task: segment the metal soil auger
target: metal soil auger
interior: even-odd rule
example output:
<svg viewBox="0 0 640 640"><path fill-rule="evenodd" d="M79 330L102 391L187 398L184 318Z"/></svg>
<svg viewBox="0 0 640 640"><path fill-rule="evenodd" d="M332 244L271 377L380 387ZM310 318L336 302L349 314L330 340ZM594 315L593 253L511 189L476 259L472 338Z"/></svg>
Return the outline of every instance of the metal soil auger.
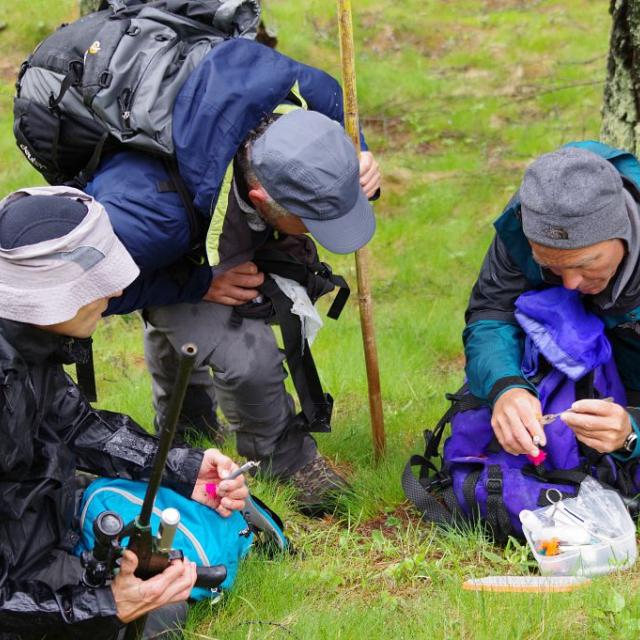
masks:
<svg viewBox="0 0 640 640"><path fill-rule="evenodd" d="M112 578L123 549L120 545L120 540L129 537L127 548L137 555L139 562L135 575L145 580L164 571L172 560L183 559L183 552L172 548L175 532L180 520L180 514L176 509L168 508L162 512L160 531L154 536L151 527L151 517L156 496L159 489L168 454L172 444L187 385L191 375L197 353L197 347L192 344L184 344L181 349L178 373L164 423L161 430L159 444L140 514L125 526L120 515L112 511L102 512L95 520L93 526L96 542L92 552L85 552L82 557L84 572L83 580L88 586L95 587L103 586L108 579ZM214 589L222 584L228 573L224 564L197 568L196 586ZM143 616L128 624L125 640L136 640L141 636L147 616Z"/></svg>
<svg viewBox="0 0 640 640"><path fill-rule="evenodd" d="M375 459L379 460L385 452L385 434L378 360L373 319L372 299L369 281L369 251L366 246L356 251L356 265L358 288L358 296L367 374L372 433ZM355 66L351 4L350 0L338 0L338 16L344 101L344 114L345 128L355 146L360 155L360 141Z"/></svg>

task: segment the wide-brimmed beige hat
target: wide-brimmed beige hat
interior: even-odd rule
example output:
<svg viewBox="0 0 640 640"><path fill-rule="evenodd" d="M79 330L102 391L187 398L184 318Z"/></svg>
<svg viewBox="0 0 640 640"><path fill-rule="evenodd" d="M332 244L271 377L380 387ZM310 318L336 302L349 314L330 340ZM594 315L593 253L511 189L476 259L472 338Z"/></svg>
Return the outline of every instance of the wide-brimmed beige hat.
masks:
<svg viewBox="0 0 640 640"><path fill-rule="evenodd" d="M16 211L25 213L22 241L26 237L43 238L32 243L11 242L2 247L3 239L0 235L0 317L33 324L48 325L72 319L83 306L112 294L128 286L139 275L139 269L114 232L105 209L95 200L81 191L70 187L53 187L22 188L0 201L0 229L4 216L16 218ZM51 209L64 210L52 197L69 200L70 206L83 205L83 216L75 226L58 237L52 220ZM24 198L42 198L42 207L35 201L15 203ZM25 236L27 229L31 236Z"/></svg>

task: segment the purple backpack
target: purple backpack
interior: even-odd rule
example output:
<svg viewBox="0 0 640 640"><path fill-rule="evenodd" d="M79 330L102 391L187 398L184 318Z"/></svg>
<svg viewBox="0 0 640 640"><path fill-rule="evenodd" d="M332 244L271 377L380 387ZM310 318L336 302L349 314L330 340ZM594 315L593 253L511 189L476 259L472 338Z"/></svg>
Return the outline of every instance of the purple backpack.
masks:
<svg viewBox="0 0 640 640"><path fill-rule="evenodd" d="M553 487L568 497L576 494L581 481L588 475L617 490L634 513L635 497L640 487L640 474L637 461L622 463L609 455L601 454L579 442L569 427L559 419L545 426L547 459L536 467L523 455L512 455L503 450L495 438L491 424L491 407L468 392L465 385L457 394L446 394L452 405L433 431L425 431L426 448L424 456L412 456L403 473L402 482L405 494L420 510L425 521L451 525L479 520L487 525L495 540L504 543L509 536L524 537L518 515L522 509L533 509L547 505L546 490ZM577 292L558 287L524 293L516 302L516 318L526 335L522 368L523 374L537 387L544 414L562 412L577 399L613 397L616 403L626 406L626 394L616 368L602 320L586 311ZM440 442L448 422L452 431L439 455ZM411 467L420 465L419 479L414 476ZM439 467L433 462L437 457L442 461Z"/></svg>

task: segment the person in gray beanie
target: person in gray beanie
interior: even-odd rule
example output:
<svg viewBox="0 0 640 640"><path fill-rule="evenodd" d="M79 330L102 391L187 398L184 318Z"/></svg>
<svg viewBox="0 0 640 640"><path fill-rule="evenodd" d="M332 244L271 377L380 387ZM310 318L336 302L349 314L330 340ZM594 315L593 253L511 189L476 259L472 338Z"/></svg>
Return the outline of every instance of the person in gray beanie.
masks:
<svg viewBox="0 0 640 640"><path fill-rule="evenodd" d="M126 550L117 577L101 588L85 585L81 560L71 553L78 536L73 522L76 497L76 469L107 477L148 480L158 441L127 416L93 409L62 367L87 356L87 344L109 302L138 276L139 269L116 236L104 208L86 193L67 187L23 188L0 201L0 568L0 640L79 638L116 639L129 622L151 611L145 631L146 639L171 626L181 617L196 576L194 563L176 560L164 572L144 581L134 575L138 558ZM202 450L182 447L171 449L163 482L178 492L217 510L223 517L244 506L247 490L243 478L220 482L236 465L216 449ZM195 489L196 484L217 479L218 489L215 499Z"/></svg>
<svg viewBox="0 0 640 640"><path fill-rule="evenodd" d="M631 239L631 228L626 199L632 197L624 190L621 176L610 162L586 150L568 147L541 156L526 170L520 190L521 210L524 234L530 242L553 249L579 249L613 239L623 240L627 245Z"/></svg>
<svg viewBox="0 0 640 640"><path fill-rule="evenodd" d="M572 144L538 158L527 168L520 188L495 224L496 232L470 297L463 336L466 358L466 372L471 393L492 405L492 426L498 442L509 453L537 456L546 439L540 419L542 412L535 388L521 370L524 335L514 317L515 300L526 291L559 285L579 292L589 310L604 320L619 370L631 405L640 406L640 266L640 218L638 203L639 192L633 180L620 173L639 166L631 155L594 142ZM640 456L635 410L599 400L577 401L562 417L582 443L600 452L627 458Z"/></svg>

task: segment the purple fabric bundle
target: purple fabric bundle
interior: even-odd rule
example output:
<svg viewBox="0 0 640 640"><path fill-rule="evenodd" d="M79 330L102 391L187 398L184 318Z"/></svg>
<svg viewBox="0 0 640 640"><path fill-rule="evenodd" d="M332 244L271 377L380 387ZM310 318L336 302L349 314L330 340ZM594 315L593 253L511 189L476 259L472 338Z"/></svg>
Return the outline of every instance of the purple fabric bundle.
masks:
<svg viewBox="0 0 640 640"><path fill-rule="evenodd" d="M602 456L598 470L591 468L580 450L574 434L559 418L546 426L547 445L545 449L547 456L544 466L536 471L524 455L515 456L503 451L495 439L491 424L491 410L489 406L458 412L451 420L452 432L444 446L444 469L450 474L457 502L469 517L479 509L482 519L488 519L488 503L497 504L489 495L501 500L511 524L512 534L523 535L518 515L521 509L537 509L546 489L555 488L567 493L576 493L576 487L546 481L543 476L547 471L579 469L598 475L604 467L610 479L616 476L617 468L610 456ZM553 367L537 385L543 413L557 413L569 408L576 398L576 381L593 371L594 397L612 396L618 404L626 405L625 392L614 363L610 344L604 333L603 321L584 310L579 294L561 287L525 293L516 302L516 317L526 334L525 354L523 360L523 372L527 377L536 376L542 355Z"/></svg>
<svg viewBox="0 0 640 640"><path fill-rule="evenodd" d="M516 301L516 318L527 335L523 365L523 373L527 376L535 375L537 369L538 355L542 354L546 360L572 380L578 380L592 370L610 361L612 353L610 344L604 333L604 324L601 319L585 310L579 292L559 287L555 287L539 291L532 291L522 294Z"/></svg>

